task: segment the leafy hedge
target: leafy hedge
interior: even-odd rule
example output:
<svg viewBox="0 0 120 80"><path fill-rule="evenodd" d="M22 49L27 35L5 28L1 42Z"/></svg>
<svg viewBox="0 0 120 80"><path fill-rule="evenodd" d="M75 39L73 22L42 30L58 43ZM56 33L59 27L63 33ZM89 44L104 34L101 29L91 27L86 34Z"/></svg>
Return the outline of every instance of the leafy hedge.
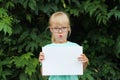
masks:
<svg viewBox="0 0 120 80"><path fill-rule="evenodd" d="M42 77L40 72L40 68L38 60L39 52L41 51L41 47L48 43L50 43L50 35L51 37L49 30L47 29L49 16L54 12L59 11L64 11L68 13L70 17L71 21L72 33L70 37L69 38L70 41L73 41L83 46L84 48L84 52L88 57L90 62L86 70L85 71L83 76L79 76L80 80L119 80L120 78L119 73L120 75L120 68L119 70L120 64L119 65L120 55L120 8L119 3L120 5L120 0L112 0L114 1L106 0L52 0L0 0L0 79L3 80L45 80L48 78L46 77Z"/></svg>

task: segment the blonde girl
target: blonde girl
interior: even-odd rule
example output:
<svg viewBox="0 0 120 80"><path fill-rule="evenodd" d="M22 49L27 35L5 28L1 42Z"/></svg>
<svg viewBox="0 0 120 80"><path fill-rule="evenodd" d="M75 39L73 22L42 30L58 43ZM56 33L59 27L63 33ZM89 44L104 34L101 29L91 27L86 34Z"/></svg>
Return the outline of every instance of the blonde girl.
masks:
<svg viewBox="0 0 120 80"><path fill-rule="evenodd" d="M51 32L52 36L51 38L52 42L52 43L45 46L56 46L58 47L59 46L79 46L79 45L73 42L68 41L67 38L70 34L71 32L70 23L69 18L65 12L63 12L59 11L61 12L56 12L52 14L49 20L49 28ZM78 80L78 76L76 75L59 75L61 76L57 75L51 75L49 78L49 80ZM86 54L80 54L82 55L78 56L78 60L82 62L83 64L83 68L86 69L88 62L88 58L84 55ZM39 59L40 63L41 62L45 59L44 53L42 52L40 52Z"/></svg>

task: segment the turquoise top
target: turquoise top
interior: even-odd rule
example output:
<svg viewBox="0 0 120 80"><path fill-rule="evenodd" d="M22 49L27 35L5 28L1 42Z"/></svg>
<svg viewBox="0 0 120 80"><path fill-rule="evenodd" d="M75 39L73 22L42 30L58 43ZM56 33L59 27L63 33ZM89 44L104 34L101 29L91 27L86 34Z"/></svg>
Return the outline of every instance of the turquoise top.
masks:
<svg viewBox="0 0 120 80"><path fill-rule="evenodd" d="M74 42L67 41L66 43L52 43L45 46L44 47L54 46L57 47L69 46L73 46L71 47L76 46L81 46L76 43L72 43Z"/></svg>
<svg viewBox="0 0 120 80"><path fill-rule="evenodd" d="M62 75L64 76L60 76L56 75L58 76L50 76L48 80L79 80L77 75L64 75L66 76Z"/></svg>
<svg viewBox="0 0 120 80"><path fill-rule="evenodd" d="M49 76L49 79L47 80L79 80L77 75L53 75ZM58 47L59 45L59 47L68 46L80 46L78 44L68 41L65 43L60 44L54 43L52 43L45 46L54 46Z"/></svg>

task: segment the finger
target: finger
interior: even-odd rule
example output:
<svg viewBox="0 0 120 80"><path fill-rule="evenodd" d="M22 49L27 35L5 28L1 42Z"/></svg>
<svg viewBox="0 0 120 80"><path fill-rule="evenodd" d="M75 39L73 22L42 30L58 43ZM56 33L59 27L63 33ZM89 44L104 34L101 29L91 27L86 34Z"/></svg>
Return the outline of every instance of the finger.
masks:
<svg viewBox="0 0 120 80"><path fill-rule="evenodd" d="M86 55L85 54L81 54L82 57L86 57Z"/></svg>
<svg viewBox="0 0 120 80"><path fill-rule="evenodd" d="M85 63L88 63L88 58L86 58L81 62Z"/></svg>
<svg viewBox="0 0 120 80"><path fill-rule="evenodd" d="M82 54L78 57L78 61L82 61L80 62L84 63L88 62L88 58L83 54Z"/></svg>
<svg viewBox="0 0 120 80"><path fill-rule="evenodd" d="M39 58L40 60L44 58L44 54L42 52L39 54Z"/></svg>
<svg viewBox="0 0 120 80"><path fill-rule="evenodd" d="M39 61L41 62L45 59L44 54L43 52L40 52L39 57Z"/></svg>
<svg viewBox="0 0 120 80"><path fill-rule="evenodd" d="M44 59L44 57L42 57L40 58L39 59L40 64Z"/></svg>
<svg viewBox="0 0 120 80"><path fill-rule="evenodd" d="M77 58L79 60L77 61L82 61L83 55L82 54Z"/></svg>
<svg viewBox="0 0 120 80"><path fill-rule="evenodd" d="M39 56L44 56L44 53L42 52L40 52Z"/></svg>

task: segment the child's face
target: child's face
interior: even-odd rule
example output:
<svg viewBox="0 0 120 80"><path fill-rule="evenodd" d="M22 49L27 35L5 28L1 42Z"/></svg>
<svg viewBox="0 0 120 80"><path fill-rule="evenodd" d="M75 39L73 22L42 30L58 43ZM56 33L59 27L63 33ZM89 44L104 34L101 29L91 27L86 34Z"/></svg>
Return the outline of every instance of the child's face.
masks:
<svg viewBox="0 0 120 80"><path fill-rule="evenodd" d="M68 26L64 25L54 25L50 26L50 32L51 30L53 37L54 35L55 40L55 43L65 43L67 40L68 31L70 30Z"/></svg>

